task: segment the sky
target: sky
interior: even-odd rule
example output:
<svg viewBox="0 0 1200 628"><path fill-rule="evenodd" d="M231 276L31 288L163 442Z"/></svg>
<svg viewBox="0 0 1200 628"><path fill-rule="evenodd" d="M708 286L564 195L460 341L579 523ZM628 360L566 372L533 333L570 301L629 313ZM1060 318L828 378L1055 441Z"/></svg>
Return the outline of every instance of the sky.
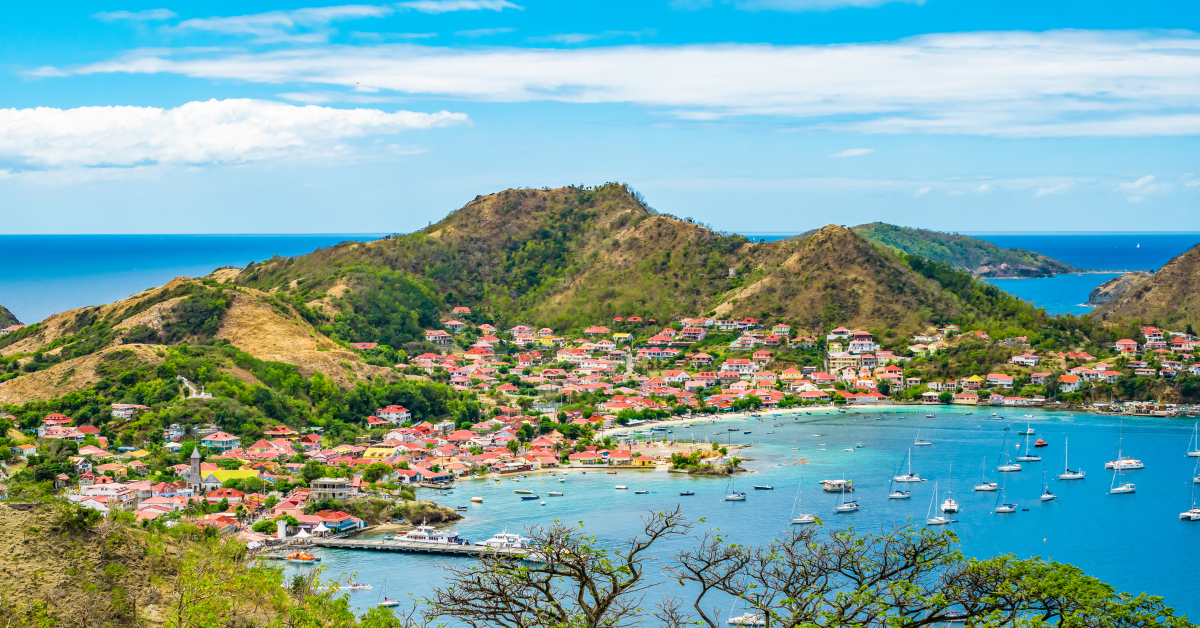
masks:
<svg viewBox="0 0 1200 628"><path fill-rule="evenodd" d="M1040 0L404 0L392 3L329 5L259 1L183 3L109 1L10 4L0 30L0 233L391 233L417 230L480 195L509 188L628 182L656 209L731 231L796 233L827 224L891 223L949 231L1200 231L1200 3L1188 1Z"/></svg>

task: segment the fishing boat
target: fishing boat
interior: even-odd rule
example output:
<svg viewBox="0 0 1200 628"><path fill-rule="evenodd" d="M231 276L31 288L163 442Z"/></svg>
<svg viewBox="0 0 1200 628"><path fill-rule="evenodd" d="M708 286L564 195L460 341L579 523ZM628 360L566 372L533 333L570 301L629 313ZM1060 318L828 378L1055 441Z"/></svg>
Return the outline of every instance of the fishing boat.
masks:
<svg viewBox="0 0 1200 628"><path fill-rule="evenodd" d="M497 533L490 538L483 541L475 542L475 546L493 548L526 549L530 548L530 539L523 537L519 534L515 533L508 533L506 527L501 533Z"/></svg>
<svg viewBox="0 0 1200 628"><path fill-rule="evenodd" d="M1022 467L1019 463L1012 462L1007 450L1007 433L1005 433L1005 437L1001 452L1000 463L996 469L1000 472L1017 472L1021 471Z"/></svg>
<svg viewBox="0 0 1200 628"><path fill-rule="evenodd" d="M1122 472L1122 468L1115 468L1111 485L1110 486L1109 494L1118 494L1135 493L1136 485L1132 483L1122 481L1118 484Z"/></svg>
<svg viewBox="0 0 1200 628"><path fill-rule="evenodd" d="M1059 480L1079 480L1084 479L1086 472L1081 469L1079 470L1070 470L1068 462L1068 445L1067 438L1064 438L1064 472L1057 476Z"/></svg>
<svg viewBox="0 0 1200 628"><path fill-rule="evenodd" d="M926 525L944 525L952 522L948 517L940 515L936 517L932 516L932 510L937 498L937 483L935 480L935 487L927 513Z"/></svg>
<svg viewBox="0 0 1200 628"><path fill-rule="evenodd" d="M834 513L848 513L857 511L859 508L859 504L857 500L852 500L848 502L845 499L845 491L840 493L839 499L840 503L834 507ZM843 485L845 481L843 477Z"/></svg>
<svg viewBox="0 0 1200 628"><path fill-rule="evenodd" d="M740 430L740 428L732 426L727 428L727 431L731 432Z"/></svg>
<svg viewBox="0 0 1200 628"><path fill-rule="evenodd" d="M319 561L319 559L313 555L306 552L296 552L285 556L285 561L298 564L312 564Z"/></svg>
<svg viewBox="0 0 1200 628"><path fill-rule="evenodd" d="M1189 443L1187 451L1187 456L1192 457L1200 457L1200 430L1200 421L1194 425L1193 434Z"/></svg>
<svg viewBox="0 0 1200 628"><path fill-rule="evenodd" d="M735 476L731 476L728 487L728 491L724 498L725 501L746 501L746 492L737 492L736 487Z"/></svg>
<svg viewBox="0 0 1200 628"><path fill-rule="evenodd" d="M1025 435L1024 453L1016 457L1016 460L1020 462L1041 462L1041 457L1031 453L1029 447L1029 435Z"/></svg>
<svg viewBox="0 0 1200 628"><path fill-rule="evenodd" d="M769 485L754 485L753 488L755 490L773 490L773 487Z"/></svg>
<svg viewBox="0 0 1200 628"><path fill-rule="evenodd" d="M1134 470L1144 468L1144 464L1139 460L1123 455L1123 421L1119 429L1119 431L1117 459L1106 462L1105 468L1112 470Z"/></svg>
<svg viewBox="0 0 1200 628"><path fill-rule="evenodd" d="M1008 503L1004 501L1005 495L1005 487L1002 486L998 494L996 504L994 508L994 512L1003 514L1016 512L1017 508L1017 504Z"/></svg>
<svg viewBox="0 0 1200 628"><path fill-rule="evenodd" d="M694 496L696 492L692 491L683 491L678 493L681 496Z"/></svg>
<svg viewBox="0 0 1200 628"><path fill-rule="evenodd" d="M914 441L914 446L930 446L934 444L929 440L920 438L920 431L919 429L917 435Z"/></svg>
<svg viewBox="0 0 1200 628"><path fill-rule="evenodd" d="M906 458L908 466L908 473L904 475L898 475L894 476L894 481L899 482L920 482L921 480L918 474L913 473L911 469L911 447L906 454Z"/></svg>
<svg viewBox="0 0 1200 628"><path fill-rule="evenodd" d="M1056 499L1057 495L1051 491L1046 481L1046 475L1045 468L1043 465L1043 480L1042 478L1043 491L1039 499L1044 502Z"/></svg>
<svg viewBox="0 0 1200 628"><path fill-rule="evenodd" d="M792 511L789 517L790 524L799 525L814 523L816 520L815 514L806 514L802 512L801 501L801 495L803 483L803 479L801 478L798 487ZM800 514L797 514L797 510L801 510Z"/></svg>
<svg viewBox="0 0 1200 628"><path fill-rule="evenodd" d="M895 487L895 476L892 477L889 487L888 499L907 499L911 498L911 491L903 490L897 490ZM899 467L896 468L896 475L899 471Z"/></svg>
<svg viewBox="0 0 1200 628"><path fill-rule="evenodd" d="M952 498L952 464L950 467L950 478L948 482L947 498L941 504L940 508L943 513L957 513L959 509L959 504ZM935 495L936 493L936 482L935 484Z"/></svg>
<svg viewBox="0 0 1200 628"><path fill-rule="evenodd" d="M550 491L546 494L549 496L563 496L564 494L563 492L555 491Z"/></svg>

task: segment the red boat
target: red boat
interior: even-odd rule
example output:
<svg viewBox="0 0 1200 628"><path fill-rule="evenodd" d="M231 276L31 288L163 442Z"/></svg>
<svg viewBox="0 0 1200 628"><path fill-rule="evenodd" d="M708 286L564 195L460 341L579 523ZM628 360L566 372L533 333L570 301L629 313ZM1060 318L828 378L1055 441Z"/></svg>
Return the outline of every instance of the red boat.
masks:
<svg viewBox="0 0 1200 628"><path fill-rule="evenodd" d="M1035 442L1034 446L1037 447L1045 447L1049 444L1044 441L1045 440L1039 439Z"/></svg>

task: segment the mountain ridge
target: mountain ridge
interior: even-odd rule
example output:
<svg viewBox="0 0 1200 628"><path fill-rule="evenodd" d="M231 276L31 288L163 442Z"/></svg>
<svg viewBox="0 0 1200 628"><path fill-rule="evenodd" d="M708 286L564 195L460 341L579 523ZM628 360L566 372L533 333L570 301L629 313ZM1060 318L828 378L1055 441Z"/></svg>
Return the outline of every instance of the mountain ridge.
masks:
<svg viewBox="0 0 1200 628"><path fill-rule="evenodd" d="M1136 280L1124 293L1092 310L1092 316L1105 320L1135 319L1165 326L1187 326L1200 325L1200 243L1171 259L1152 275Z"/></svg>
<svg viewBox="0 0 1200 628"><path fill-rule="evenodd" d="M1005 249L983 239L925 229L910 228L878 222L855 226L851 229L874 242L934 261L943 261L958 269L979 277L994 278L1023 278L1044 277L1081 270L1074 266L1035 252L1017 248Z"/></svg>

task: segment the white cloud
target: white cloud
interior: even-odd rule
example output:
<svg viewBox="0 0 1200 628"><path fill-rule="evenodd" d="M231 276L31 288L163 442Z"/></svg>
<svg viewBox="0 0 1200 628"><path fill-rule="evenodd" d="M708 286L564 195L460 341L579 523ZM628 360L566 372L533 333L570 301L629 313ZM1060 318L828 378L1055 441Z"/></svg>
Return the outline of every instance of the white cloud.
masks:
<svg viewBox="0 0 1200 628"><path fill-rule="evenodd" d="M972 189L972 191L981 194L989 192L993 187L989 184L982 184Z"/></svg>
<svg viewBox="0 0 1200 628"><path fill-rule="evenodd" d="M871 8L894 2L900 2L912 4L923 5L925 0L739 0L734 4L738 9L754 11L781 11L790 12L827 11L845 8Z"/></svg>
<svg viewBox="0 0 1200 628"><path fill-rule="evenodd" d="M465 37L480 37L513 32L514 28L504 27L498 27L494 28L485 28L468 30L456 31L454 35Z"/></svg>
<svg viewBox="0 0 1200 628"><path fill-rule="evenodd" d="M1035 193L1035 197L1039 198L1045 196L1053 194L1064 194L1070 190L1073 186L1071 182L1061 182L1051 185L1038 188Z"/></svg>
<svg viewBox="0 0 1200 628"><path fill-rule="evenodd" d="M526 40L535 43L552 43L571 44L584 43L601 37L595 34L571 33L564 33L545 36L531 37Z"/></svg>
<svg viewBox="0 0 1200 628"><path fill-rule="evenodd" d="M90 169L125 169L156 165L197 166L279 160L354 158L358 152L353 140L468 122L466 114L446 112L428 113L401 111L390 113L373 109L341 109L313 106L297 106L261 100L232 99L191 102L172 109L129 106L81 107L67 110L51 108L0 109L0 164L15 171Z"/></svg>
<svg viewBox="0 0 1200 628"><path fill-rule="evenodd" d="M398 7L404 8L424 13L435 14L458 11L488 10L499 11L506 9L524 10L524 7L505 0L414 0L412 1L397 3Z"/></svg>
<svg viewBox="0 0 1200 628"><path fill-rule="evenodd" d="M860 156L872 153L876 150L873 148L850 148L831 155L834 158L843 158Z"/></svg>
<svg viewBox="0 0 1200 628"><path fill-rule="evenodd" d="M174 73L200 78L271 83L301 83L366 87L399 93L503 102L550 100L577 103L631 103L695 120L748 115L801 121L800 127L871 133L979 134L1016 137L1181 135L1200 134L1200 37L1184 32L1055 31L1047 32L985 32L929 35L884 43L795 46L749 45L619 46L560 49L496 48L469 50L399 44L368 46L324 46L256 53L143 50L113 60L72 68L43 68L29 74ZM497 28L462 35L495 34Z"/></svg>
<svg viewBox="0 0 1200 628"><path fill-rule="evenodd" d="M104 11L93 14L92 17L101 21L107 22L128 21L140 22L145 21L157 21L164 20L176 17L176 13L168 9L152 9L133 12L125 10L121 10L108 12Z"/></svg>
<svg viewBox="0 0 1200 628"><path fill-rule="evenodd" d="M1119 184L1118 188L1122 190L1135 190L1144 188L1151 189L1155 188L1152 184L1156 177L1152 175L1146 175L1133 182L1126 182Z"/></svg>
<svg viewBox="0 0 1200 628"><path fill-rule="evenodd" d="M344 5L281 11L273 11L264 13L238 16L199 18L185 20L170 28L175 31L199 31L239 36L250 36L260 43L294 42L303 43L316 43L326 41L328 33L321 29L334 21L384 17L394 12L390 7L367 5ZM305 29L316 29L318 32L297 32Z"/></svg>
<svg viewBox="0 0 1200 628"><path fill-rule="evenodd" d="M919 198L928 194L931 190L931 186L924 186L919 188L914 192L913 197L915 198Z"/></svg>

